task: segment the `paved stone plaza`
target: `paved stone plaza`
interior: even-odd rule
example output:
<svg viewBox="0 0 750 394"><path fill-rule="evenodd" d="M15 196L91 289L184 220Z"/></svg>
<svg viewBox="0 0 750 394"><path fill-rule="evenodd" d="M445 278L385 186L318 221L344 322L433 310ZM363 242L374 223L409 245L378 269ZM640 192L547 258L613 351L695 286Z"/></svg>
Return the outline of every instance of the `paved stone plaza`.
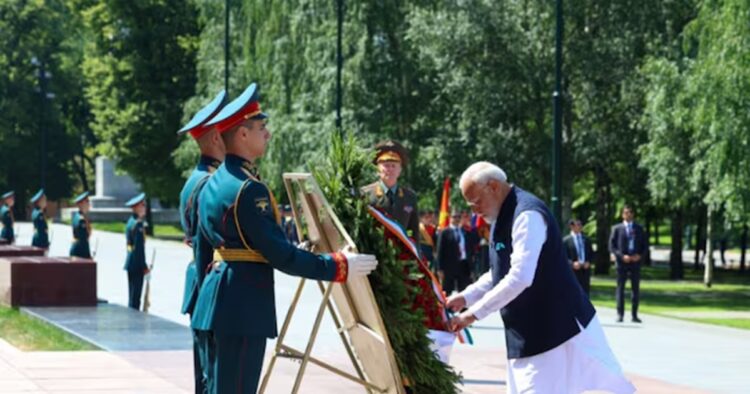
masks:
<svg viewBox="0 0 750 394"><path fill-rule="evenodd" d="M613 309L599 309L598 315L613 349L623 367L641 393L697 393L701 392L734 393L746 392L750 384L747 356L750 352L750 332L647 315L643 315L644 324L615 324ZM22 392L27 393L59 392L114 393L174 393L191 392L191 352L173 350L113 352L21 352L0 340L0 393ZM456 345L451 361L464 376L464 391L468 393L504 393L506 366L502 323L498 315L480 322L473 328L474 346ZM152 314L186 326L187 318L179 314L184 268L190 257L190 250L181 243L148 239L146 256L150 259L152 247L157 250L152 282ZM122 269L125 255L125 241L121 234L94 231L91 244L97 251L99 297L120 305L126 304L126 276ZM303 349L321 296L317 288L310 283L305 290L297 318L291 327L289 343ZM309 366L302 388L303 393L359 393L361 389L315 366ZM347 358L330 318L326 318L314 350L316 356L346 369ZM289 392L298 363L280 359L271 384L271 393ZM286 309L299 280L277 272L276 278L277 300L280 318L286 314ZM66 255L71 235L68 226L53 225L51 255ZM21 223L18 244L28 244L32 228L26 223ZM138 341L138 332L132 332L129 341ZM269 342L269 351L275 342Z"/></svg>

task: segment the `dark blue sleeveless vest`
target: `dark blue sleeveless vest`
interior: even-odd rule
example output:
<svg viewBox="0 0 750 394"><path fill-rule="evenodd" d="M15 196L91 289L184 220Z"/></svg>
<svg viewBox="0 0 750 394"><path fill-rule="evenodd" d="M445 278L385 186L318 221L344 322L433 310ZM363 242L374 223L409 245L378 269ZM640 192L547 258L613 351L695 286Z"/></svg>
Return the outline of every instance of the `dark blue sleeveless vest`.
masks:
<svg viewBox="0 0 750 394"><path fill-rule="evenodd" d="M521 294L500 311L505 327L507 354L509 359L533 356L555 348L580 332L576 319L584 328L588 325L595 313L594 307L585 295L567 262L558 225L546 205L535 196L517 187L513 186L501 208L493 235L494 244L492 248L498 255L497 262L490 267L494 286L509 272L512 249L512 227L515 220L523 211L535 211L541 214L547 224L546 240L542 248L532 285L524 290Z"/></svg>

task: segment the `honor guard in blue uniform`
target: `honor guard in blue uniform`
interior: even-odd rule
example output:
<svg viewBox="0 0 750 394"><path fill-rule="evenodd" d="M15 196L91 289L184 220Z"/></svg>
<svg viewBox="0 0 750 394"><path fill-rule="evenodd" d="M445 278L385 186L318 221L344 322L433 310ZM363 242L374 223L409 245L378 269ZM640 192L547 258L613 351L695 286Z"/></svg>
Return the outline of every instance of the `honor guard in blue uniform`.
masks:
<svg viewBox="0 0 750 394"><path fill-rule="evenodd" d="M204 126L226 103L226 93L222 90L207 106L201 109L177 134L190 134L199 146L201 154L198 164L185 183L180 194L180 204L179 208L181 224L184 234L185 243L193 249L193 260L187 265L181 313L192 315L196 299L207 268L213 259L213 249L198 230L198 197L208 179L216 170L224 159L225 149L222 138L214 128ZM195 394L201 394L207 392L208 382L208 373L204 374L203 366L208 364L208 332L193 330L194 347L193 351L194 363Z"/></svg>
<svg viewBox="0 0 750 394"><path fill-rule="evenodd" d="M140 310L141 296L143 287L144 277L149 271L145 255L145 224L143 219L146 213L145 198L145 194L141 193L128 201L125 205L131 208L133 212L132 216L128 220L125 231L127 246L127 253L124 268L128 276L128 289L129 299L128 306L133 309Z"/></svg>
<svg viewBox="0 0 750 394"><path fill-rule="evenodd" d="M0 210L0 217L2 221L2 229L0 232L0 237L8 242L8 244L13 244L15 240L13 207L15 203L15 196L14 191L9 191L2 195L3 204Z"/></svg>
<svg viewBox="0 0 750 394"><path fill-rule="evenodd" d="M213 347L210 352L212 364L209 393L256 393L267 339L277 337L277 323L274 294L274 270L278 269L288 274L319 280L342 282L348 278L369 274L377 265L376 257L345 252L321 255L317 255L297 248L287 240L281 227L278 206L272 193L258 177L254 162L263 156L271 135L266 126L266 115L260 109L256 84L251 84L240 96L226 106L206 125L215 127L222 136L227 150L225 161L210 178L201 192L198 207L199 229L214 249L214 258L200 290L191 322L193 329L213 332Z"/></svg>
<svg viewBox="0 0 750 394"><path fill-rule="evenodd" d="M48 231L48 225L45 211L47 203L47 199L44 193L44 189L40 189L30 200L34 208L31 217L34 228L34 232L31 245L37 247L48 250L50 245Z"/></svg>
<svg viewBox="0 0 750 394"><path fill-rule="evenodd" d="M92 259L89 243L89 238L92 232L91 224L87 217L90 207L89 196L89 192L83 192L75 198L73 202L77 205L79 211L73 213L71 223L73 234L73 242L70 249L70 256L74 258Z"/></svg>

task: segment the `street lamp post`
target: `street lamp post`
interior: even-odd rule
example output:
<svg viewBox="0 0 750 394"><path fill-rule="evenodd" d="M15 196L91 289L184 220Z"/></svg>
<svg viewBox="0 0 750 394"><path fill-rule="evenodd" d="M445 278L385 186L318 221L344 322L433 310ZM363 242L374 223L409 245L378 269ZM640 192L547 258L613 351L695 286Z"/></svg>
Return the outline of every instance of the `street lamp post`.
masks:
<svg viewBox="0 0 750 394"><path fill-rule="evenodd" d="M46 188L47 152L48 128L45 123L47 113L46 109L47 105L47 100L54 98L54 93L48 92L47 85L48 80L52 77L51 73L46 70L46 66L43 60L33 57L31 60L32 65L37 66L40 98L40 103L38 125L40 137L40 188Z"/></svg>
<svg viewBox="0 0 750 394"><path fill-rule="evenodd" d="M563 103L561 81L562 81L563 21L563 13L562 0L556 0L556 41L555 64L555 90L553 94L554 116L553 145L552 165L553 169L552 174L553 183L552 198L552 210L559 226L561 223L561 165L562 121L562 107Z"/></svg>
<svg viewBox="0 0 750 394"><path fill-rule="evenodd" d="M344 6L344 0L337 0L337 61L336 84L336 124L337 130L340 134L342 131L342 120L341 116L342 100L342 77L343 59L342 48L343 28Z"/></svg>
<svg viewBox="0 0 750 394"><path fill-rule="evenodd" d="M224 65L224 89L229 95L229 73L230 51L230 0L225 0L225 26L224 49L225 60Z"/></svg>

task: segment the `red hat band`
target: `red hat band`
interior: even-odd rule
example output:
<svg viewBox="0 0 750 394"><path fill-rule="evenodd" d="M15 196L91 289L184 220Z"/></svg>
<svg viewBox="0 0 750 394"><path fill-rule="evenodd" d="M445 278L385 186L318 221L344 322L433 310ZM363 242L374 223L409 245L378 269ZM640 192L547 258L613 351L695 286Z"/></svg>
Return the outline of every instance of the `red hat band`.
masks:
<svg viewBox="0 0 750 394"><path fill-rule="evenodd" d="M238 125L244 121L258 115L262 113L259 101L254 101L233 115L222 121L217 123L215 126L218 132L222 133L227 131Z"/></svg>

